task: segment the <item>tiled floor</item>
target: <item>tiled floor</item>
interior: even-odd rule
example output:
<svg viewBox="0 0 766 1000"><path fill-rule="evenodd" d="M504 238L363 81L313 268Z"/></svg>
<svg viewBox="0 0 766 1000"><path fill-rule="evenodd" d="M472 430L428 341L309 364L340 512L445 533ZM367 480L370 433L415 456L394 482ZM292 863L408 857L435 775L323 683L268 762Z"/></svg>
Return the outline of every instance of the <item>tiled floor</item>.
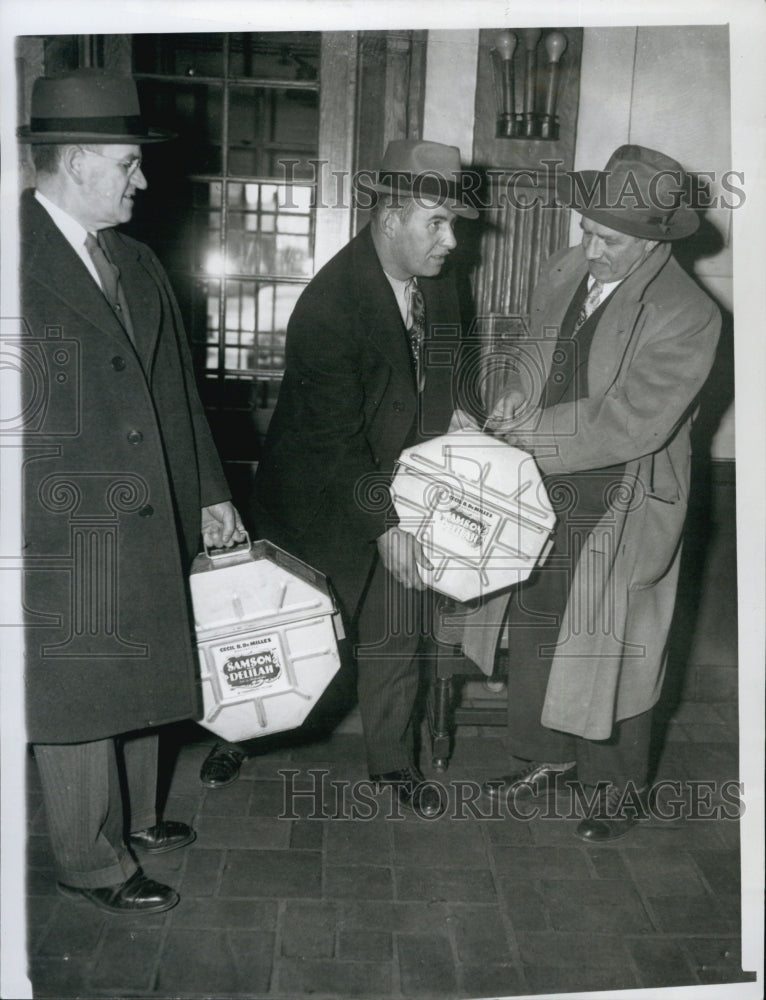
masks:
<svg viewBox="0 0 766 1000"><path fill-rule="evenodd" d="M197 777L212 738L194 725L170 729L167 751L175 761L165 815L194 823L199 835L193 846L144 863L147 873L180 889L181 903L167 914L122 919L57 895L34 764L30 763L29 971L36 996L62 997L379 997L458 998L752 981L740 964L738 823L731 819L650 818L641 822L627 838L604 848L588 847L573 836L576 819L493 817L487 806L469 805L474 782L499 775L507 766L501 729L460 729L451 768L437 778L449 794L450 806L439 820L385 817L388 799L355 801L365 818L352 818L351 783L366 778L357 715L353 712L328 739L299 743L293 735L260 744L236 783L223 790L204 790ZM703 818L718 805L729 811L720 784L737 777L736 707L688 701L670 719L656 777L682 784L666 786L663 801L667 816L695 790Z"/></svg>

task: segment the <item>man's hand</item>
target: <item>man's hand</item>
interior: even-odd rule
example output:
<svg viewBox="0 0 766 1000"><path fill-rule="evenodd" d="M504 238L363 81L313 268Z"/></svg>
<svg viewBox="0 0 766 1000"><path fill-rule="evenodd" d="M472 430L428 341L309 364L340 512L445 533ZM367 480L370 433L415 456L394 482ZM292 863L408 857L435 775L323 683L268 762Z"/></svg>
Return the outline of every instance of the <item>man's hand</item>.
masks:
<svg viewBox="0 0 766 1000"><path fill-rule="evenodd" d="M378 552L386 568L397 581L407 588L419 590L427 589L417 569L418 563L428 570L433 567L426 556L421 545L413 535L396 526L389 529L377 539Z"/></svg>
<svg viewBox="0 0 766 1000"><path fill-rule="evenodd" d="M228 547L245 540L246 534L239 513L229 500L201 508L201 531L204 544L209 549Z"/></svg>
<svg viewBox="0 0 766 1000"><path fill-rule="evenodd" d="M486 427L495 433L502 434L512 429L518 421L524 408L525 400L524 392L517 389L507 393L498 400L492 412L487 418Z"/></svg>

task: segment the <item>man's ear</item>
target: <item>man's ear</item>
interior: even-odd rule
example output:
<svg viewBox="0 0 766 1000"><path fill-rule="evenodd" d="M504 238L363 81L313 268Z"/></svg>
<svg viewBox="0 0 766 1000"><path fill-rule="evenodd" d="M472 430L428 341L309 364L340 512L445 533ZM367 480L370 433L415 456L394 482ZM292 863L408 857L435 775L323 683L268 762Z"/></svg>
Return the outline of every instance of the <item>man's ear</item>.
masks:
<svg viewBox="0 0 766 1000"><path fill-rule="evenodd" d="M83 183L82 170L85 157L85 153L81 146L74 145L69 145L64 148L61 157L61 163L63 168L69 177L78 185Z"/></svg>
<svg viewBox="0 0 766 1000"><path fill-rule="evenodd" d="M382 233L388 238L392 238L395 234L397 225L400 219L400 210L396 207L392 205L388 205L382 208L379 218L379 227Z"/></svg>

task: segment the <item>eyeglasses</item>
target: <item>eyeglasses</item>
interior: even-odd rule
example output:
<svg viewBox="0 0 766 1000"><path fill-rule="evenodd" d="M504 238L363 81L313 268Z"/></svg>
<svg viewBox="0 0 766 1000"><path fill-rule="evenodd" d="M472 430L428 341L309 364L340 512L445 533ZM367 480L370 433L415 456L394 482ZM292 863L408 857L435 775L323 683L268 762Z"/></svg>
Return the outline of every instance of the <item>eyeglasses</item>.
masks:
<svg viewBox="0 0 766 1000"><path fill-rule="evenodd" d="M128 178L132 176L142 165L142 156L132 156L124 160L118 160L90 149L80 147L84 153L97 156L101 158L109 160L123 169Z"/></svg>

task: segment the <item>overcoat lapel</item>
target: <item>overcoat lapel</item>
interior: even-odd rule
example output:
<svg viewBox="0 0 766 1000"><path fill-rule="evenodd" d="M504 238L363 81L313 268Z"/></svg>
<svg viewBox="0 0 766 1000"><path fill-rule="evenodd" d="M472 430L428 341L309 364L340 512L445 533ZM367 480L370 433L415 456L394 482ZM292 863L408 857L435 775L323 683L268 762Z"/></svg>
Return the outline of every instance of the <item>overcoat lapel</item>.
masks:
<svg viewBox="0 0 766 1000"><path fill-rule="evenodd" d="M364 230L355 248L354 267L357 299L359 303L368 340L382 353L393 367L410 379L415 391L415 378L407 335L393 290L380 265L369 230Z"/></svg>
<svg viewBox="0 0 766 1000"><path fill-rule="evenodd" d="M30 193L30 197L25 196L22 202L22 210L31 222L26 229L33 237L27 258L30 274L71 309L79 314L88 322L115 340L115 349L132 350L133 346L125 330L113 312L102 292L81 260L45 210Z"/></svg>
<svg viewBox="0 0 766 1000"><path fill-rule="evenodd" d="M158 341L162 318L162 303L157 279L147 270L151 266L135 248L121 239L118 232L107 230L104 237L109 253L120 272L120 279L130 313L136 349L145 372L149 376Z"/></svg>

